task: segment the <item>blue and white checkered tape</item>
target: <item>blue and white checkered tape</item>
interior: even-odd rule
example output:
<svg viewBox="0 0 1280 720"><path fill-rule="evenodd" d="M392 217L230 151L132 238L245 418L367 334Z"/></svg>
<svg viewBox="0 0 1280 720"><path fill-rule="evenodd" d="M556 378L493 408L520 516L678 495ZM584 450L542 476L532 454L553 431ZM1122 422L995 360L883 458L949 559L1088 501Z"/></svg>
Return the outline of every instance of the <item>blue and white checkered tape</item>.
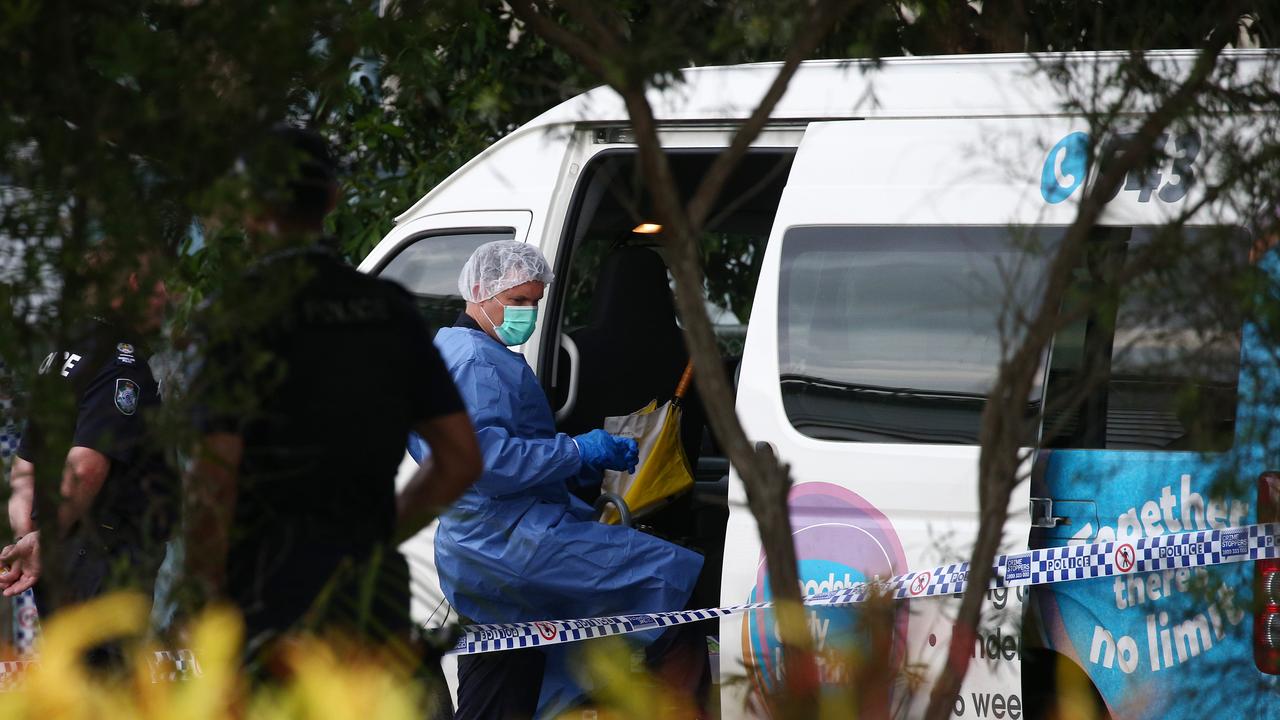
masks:
<svg viewBox="0 0 1280 720"><path fill-rule="evenodd" d="M13 608L12 619L13 645L20 658L29 658L34 652L34 647L40 631L40 625L33 590L28 589L14 597L12 603Z"/></svg>
<svg viewBox="0 0 1280 720"><path fill-rule="evenodd" d="M1042 585L1161 570L1207 566L1280 557L1280 523L1211 530L1200 530L1136 539L1048 548L996 557L990 588ZM695 622L771 607L771 602L757 602L708 609L568 620L555 620L466 626L451 654L473 654L529 647L547 646ZM969 563L965 562L902 574L878 583L856 583L839 591L805 597L803 603L812 606L840 606L864 602L876 587L896 601L959 594L967 588Z"/></svg>
<svg viewBox="0 0 1280 720"><path fill-rule="evenodd" d="M155 651L146 657L152 683L177 682L197 678L202 675L202 669L191 650L179 650L177 651ZM20 659L22 660L0 661L0 693L21 690L22 673L40 662L35 659Z"/></svg>
<svg viewBox="0 0 1280 720"><path fill-rule="evenodd" d="M1137 539L1049 548L996 557L990 588L1043 585L1128 574L1280 558L1280 522L1215 530L1192 531ZM771 602L753 602L717 608L565 620L552 620L466 626L450 654L473 654L554 645L698 622L773 607ZM965 562L907 573L874 583L857 583L835 592L809 596L802 601L808 606L841 606L862 603L876 590L899 601L959 594L967 588L969 564ZM153 682L173 681L201 675L199 664L190 650L159 651L149 660ZM10 687L17 673L35 661L25 660L0 663L0 692Z"/></svg>
<svg viewBox="0 0 1280 720"><path fill-rule="evenodd" d="M0 467L4 467L10 457L16 453L20 439L20 435L17 423L13 416L13 401L0 390ZM0 360L0 379L4 376L6 369L4 363Z"/></svg>

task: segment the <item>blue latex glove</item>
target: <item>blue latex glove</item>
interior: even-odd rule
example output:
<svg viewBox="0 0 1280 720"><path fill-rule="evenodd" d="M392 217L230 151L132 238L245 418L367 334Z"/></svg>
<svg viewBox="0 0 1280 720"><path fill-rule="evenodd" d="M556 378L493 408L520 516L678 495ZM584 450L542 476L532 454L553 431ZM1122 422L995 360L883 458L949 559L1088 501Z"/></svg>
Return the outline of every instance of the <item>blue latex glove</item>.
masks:
<svg viewBox="0 0 1280 720"><path fill-rule="evenodd" d="M633 439L615 436L601 429L597 429L573 438L579 450L583 463L596 470L605 469L635 471L638 460L638 445Z"/></svg>

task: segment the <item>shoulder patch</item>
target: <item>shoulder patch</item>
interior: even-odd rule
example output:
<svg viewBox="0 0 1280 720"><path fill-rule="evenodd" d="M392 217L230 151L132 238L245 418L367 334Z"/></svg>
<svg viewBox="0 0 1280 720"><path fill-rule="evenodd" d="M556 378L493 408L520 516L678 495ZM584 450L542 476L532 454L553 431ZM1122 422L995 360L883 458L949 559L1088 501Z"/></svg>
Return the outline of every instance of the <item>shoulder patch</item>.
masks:
<svg viewBox="0 0 1280 720"><path fill-rule="evenodd" d="M114 402L118 410L123 414L129 416L135 414L138 406L140 395L140 387L133 381L126 378L118 378L115 385Z"/></svg>
<svg viewBox="0 0 1280 720"><path fill-rule="evenodd" d="M124 355L131 355L135 352L134 348L131 344L127 343L119 343L116 347L118 353Z"/></svg>

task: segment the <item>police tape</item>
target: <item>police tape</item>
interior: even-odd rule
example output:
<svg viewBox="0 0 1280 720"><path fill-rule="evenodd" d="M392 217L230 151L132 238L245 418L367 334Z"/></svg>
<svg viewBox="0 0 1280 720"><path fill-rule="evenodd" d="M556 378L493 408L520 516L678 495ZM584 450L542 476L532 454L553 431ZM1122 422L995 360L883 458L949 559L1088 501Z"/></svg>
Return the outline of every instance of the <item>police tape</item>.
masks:
<svg viewBox="0 0 1280 720"><path fill-rule="evenodd" d="M1190 531L1138 539L1047 548L996 557L989 589L1055 584L1147 572L1202 567L1280 557L1280 522L1224 529ZM767 601L696 610L635 614L581 619L537 621L463 626L463 633L448 654L464 655L555 645L648 631L772 608L774 603ZM898 601L961 594L968 585L969 563L963 562L895 576L887 580L855 583L836 591L804 597L803 605L816 607L853 605L864 602L876 592ZM152 682L172 682L201 676L201 667L191 650L157 651L147 656ZM23 671L39 662L35 660L0 661L0 692L15 689Z"/></svg>
<svg viewBox="0 0 1280 720"><path fill-rule="evenodd" d="M998 556L993 563L993 576L988 589L1054 584L1146 572L1210 566L1280 557L1280 522L1222 529L1190 531L1135 539L1054 547ZM773 603L765 601L696 610L636 614L568 620L552 620L466 626L450 654L465 655L553 645L654 630L770 608ZM887 580L855 583L836 591L804 597L805 606L842 606L865 602L875 591L899 601L962 594L968 585L969 562L963 562L895 576Z"/></svg>
<svg viewBox="0 0 1280 720"><path fill-rule="evenodd" d="M161 651L150 652L145 656L148 666L152 683L176 682L201 676L203 671L192 650ZM35 659L14 660L0 661L0 692L8 692L20 689L20 685L24 673L31 668L39 665L39 661Z"/></svg>

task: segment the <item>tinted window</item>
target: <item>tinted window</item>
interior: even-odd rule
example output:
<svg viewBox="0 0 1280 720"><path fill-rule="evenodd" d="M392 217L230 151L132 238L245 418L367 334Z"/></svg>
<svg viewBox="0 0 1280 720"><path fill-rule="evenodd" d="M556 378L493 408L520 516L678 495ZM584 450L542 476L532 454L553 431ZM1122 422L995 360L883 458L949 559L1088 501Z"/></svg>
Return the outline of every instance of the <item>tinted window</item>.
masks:
<svg viewBox="0 0 1280 720"><path fill-rule="evenodd" d="M1002 322L1008 331L1005 309L1030 307L1041 274L1043 253L1028 249L1053 239L1018 235L1002 227L813 227L788 230L783 242L779 310L779 352L781 391L786 414L794 427L804 434L823 439L878 442L977 443L981 412L1000 360ZM1033 441L1038 407L1028 402L1027 442ZM1039 231L1056 237L1060 229Z"/></svg>
<svg viewBox="0 0 1280 720"><path fill-rule="evenodd" d="M1141 255L1151 249L1152 230L1141 228L1109 228L1098 231L1087 249L1085 261L1077 268L1062 311L1070 323L1055 337L1046 396L1044 439L1045 447L1168 450L1223 450L1232 446L1241 358L1241 312L1224 280L1239 281L1247 239L1241 232L1219 229L1183 230L1172 241L1177 251L1155 261L1155 270L1138 275L1138 281L1120 283L1121 269L1143 262ZM1228 244L1210 234L1228 232ZM1221 257L1223 247L1240 253Z"/></svg>
<svg viewBox="0 0 1280 720"><path fill-rule="evenodd" d="M514 239L514 230L491 230L465 233L456 233L424 236L413 241L392 258L380 273L380 277L398 282L414 295L420 309L434 328L450 326L466 305L458 291L458 279L463 265L477 247L487 242Z"/></svg>

